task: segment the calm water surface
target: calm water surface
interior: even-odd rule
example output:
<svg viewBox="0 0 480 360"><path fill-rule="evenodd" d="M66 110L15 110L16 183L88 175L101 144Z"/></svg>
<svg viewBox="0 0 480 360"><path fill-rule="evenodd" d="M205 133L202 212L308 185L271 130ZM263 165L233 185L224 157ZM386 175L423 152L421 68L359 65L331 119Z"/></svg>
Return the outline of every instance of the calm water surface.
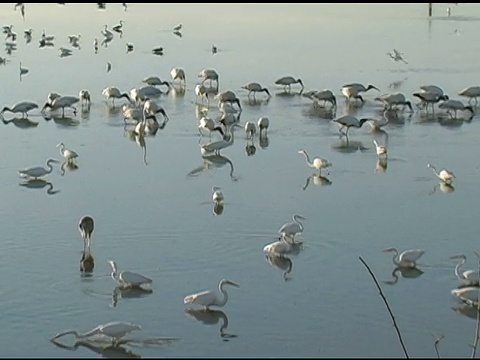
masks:
<svg viewBox="0 0 480 360"><path fill-rule="evenodd" d="M478 151L480 128L477 115L470 122L445 123L418 111L403 114L377 134L367 126L349 131L349 142L339 138L338 128L330 118L347 114L383 118L373 90L365 94L366 103L361 108L348 108L339 90L343 84L353 82L376 85L382 93L401 90L409 99L421 84L440 84L451 97L467 86L478 85L480 45L477 38L480 10L477 4L452 5L451 17L446 17L446 4L434 4L434 18L427 19L427 4L255 5L129 4L126 12L121 4L108 4L103 11L94 4L26 4L24 21L12 4L1 4L0 19L18 33L17 46L0 69L2 106L29 99L43 105L50 91L74 95L84 88L92 92L91 110L45 120L37 109L28 117L39 125L26 128L7 123L0 132L1 225L2 233L0 270L2 275L0 344L3 356L80 357L117 356L154 357L404 357L389 315L369 274L359 260L360 255L375 273L394 313L410 356L435 357L434 334L446 336L438 345L441 357L470 356L475 333L475 316L453 310L461 306L449 292L458 285L451 255L465 252L469 269L475 267L478 233L479 164ZM236 129L234 145L223 151L220 163L206 164L198 145L208 141L208 135L200 139L194 89L199 71L208 66L220 73L220 90L232 89L242 101L240 124L269 116L268 141L247 140L243 129ZM107 86L118 86L123 92L142 85L142 79L153 74L167 81L172 66L184 67L188 78L185 93L174 89L158 99L171 119L166 127L138 144L127 136L119 103L112 109L100 92ZM130 335L135 338L176 337L176 342L160 345L133 344L105 352L78 345L70 335L59 339L69 350L48 341L54 334L71 328L82 332L115 319L141 323L143 330ZM66 169L62 177L57 165L47 179L53 187L24 187L16 172L23 167L44 164L48 157L61 158L56 145L60 141L79 152L78 169ZM241 288L229 288L230 301L218 312L196 318L185 314L184 295L215 286L222 277L238 282ZM277 229L295 213L305 215L302 250L291 257L270 263L261 249L278 238ZM335 115L320 111L294 87L289 95L275 88L274 81L286 74L303 79L305 90L329 88L337 94L338 107ZM154 279L151 293L113 296L115 287L107 260L114 258L121 269L140 272ZM77 228L79 218L87 213L96 219L91 251L95 261L93 276L85 277L78 271L83 246ZM399 273L395 283L391 256L380 251L390 247L426 249L417 273ZM333 163L327 183L316 182L298 150L302 148ZM427 165L450 168L456 175L453 192L445 193ZM251 103L241 86L254 80L269 88L273 96L268 102L262 93ZM388 167L378 172L373 138L389 147ZM101 30L106 23L110 27L124 20L124 33L103 46ZM223 214L213 215L212 186L221 186L226 199ZM67 35L81 34L80 49L73 49L73 56L59 58L59 46L69 47ZM409 64L396 63L385 54L394 48L404 52ZM54 47L39 48L41 31L55 35ZM215 99L210 101L209 116L219 118ZM33 28L32 42L26 44L23 29ZM164 46L164 56L152 55L152 48ZM181 38L170 30L182 22ZM19 78L19 62L30 72ZM93 50L94 37L101 43L97 55ZM126 42L134 44L134 51L127 53ZM212 43L219 48L212 56Z"/></svg>

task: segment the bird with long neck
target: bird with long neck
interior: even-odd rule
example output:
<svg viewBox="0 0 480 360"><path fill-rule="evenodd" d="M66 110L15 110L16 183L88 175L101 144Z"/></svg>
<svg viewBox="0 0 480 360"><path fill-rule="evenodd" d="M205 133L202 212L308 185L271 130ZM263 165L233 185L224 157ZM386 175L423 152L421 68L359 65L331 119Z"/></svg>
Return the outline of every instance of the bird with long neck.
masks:
<svg viewBox="0 0 480 360"><path fill-rule="evenodd" d="M310 157L307 152L303 149L302 149L297 152L304 155L306 162L308 166L316 169L321 173L322 168L327 168L333 165L330 162L325 159L319 157L315 157L311 162Z"/></svg>
<svg viewBox="0 0 480 360"><path fill-rule="evenodd" d="M451 184L455 175L451 171L444 169L439 172L440 173L437 172L435 167L429 163L427 165L428 168L431 168L435 175L443 182L447 184Z"/></svg>

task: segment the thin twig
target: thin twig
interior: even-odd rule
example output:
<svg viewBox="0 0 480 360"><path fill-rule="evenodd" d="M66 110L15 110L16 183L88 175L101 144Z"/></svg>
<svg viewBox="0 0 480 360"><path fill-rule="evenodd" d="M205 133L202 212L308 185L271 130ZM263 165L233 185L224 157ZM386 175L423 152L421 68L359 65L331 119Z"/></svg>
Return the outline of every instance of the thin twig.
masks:
<svg viewBox="0 0 480 360"><path fill-rule="evenodd" d="M389 313L391 318L398 337L406 358L408 359L409 357L408 353L402 338L401 333L398 327L396 322L395 317L392 312L386 298L383 293L381 288L375 276L369 267L366 263L362 258L360 255L359 259L366 268L373 279L379 291L379 293L384 302L385 305Z"/></svg>
<svg viewBox="0 0 480 360"><path fill-rule="evenodd" d="M435 351L437 355L437 358L440 358L440 355L438 349L438 345L441 340L445 337L444 335L436 336L435 334L431 334L434 336L434 343Z"/></svg>
<svg viewBox="0 0 480 360"><path fill-rule="evenodd" d="M480 324L480 302L478 297L477 298L477 302L476 306L477 310L476 322L475 337L472 349L472 353L471 357L473 360L476 356L476 351L478 344L479 340ZM480 255L475 251L474 251L478 259L478 270L480 273ZM479 294L478 296L480 296L480 292Z"/></svg>

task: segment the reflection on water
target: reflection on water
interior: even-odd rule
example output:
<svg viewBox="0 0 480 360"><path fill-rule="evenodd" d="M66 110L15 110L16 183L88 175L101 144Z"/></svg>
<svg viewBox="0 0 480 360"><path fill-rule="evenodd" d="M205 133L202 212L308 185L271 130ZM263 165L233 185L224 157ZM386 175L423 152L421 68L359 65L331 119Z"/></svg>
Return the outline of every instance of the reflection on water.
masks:
<svg viewBox="0 0 480 360"><path fill-rule="evenodd" d="M239 178L233 175L234 170L234 166L232 161L227 157L223 155L215 154L202 154L203 164L190 171L186 176L197 176L201 173L205 171L211 170L215 170L221 168L227 164L229 165L230 169L229 175L232 181L237 181Z"/></svg>
<svg viewBox="0 0 480 360"><path fill-rule="evenodd" d="M153 289L147 289L140 287L128 287L117 285L114 289L112 293L112 297L111 306L116 307L118 303L119 299L128 299L141 298L149 295L153 293Z"/></svg>
<svg viewBox="0 0 480 360"><path fill-rule="evenodd" d="M439 188L441 192L446 194L451 193L455 191L455 187L451 184L448 184L444 182L438 182L429 193L429 195L436 193L436 192Z"/></svg>
<svg viewBox="0 0 480 360"><path fill-rule="evenodd" d="M250 141L247 141L245 148L245 152L247 156L251 156L255 155L256 151L256 148L254 143L253 142L253 137L250 143Z"/></svg>
<svg viewBox="0 0 480 360"><path fill-rule="evenodd" d="M61 165L60 167L60 171L59 171L61 176L64 176L66 171L65 169L66 169L72 172L78 170L79 167L77 163L70 161L65 160Z"/></svg>
<svg viewBox="0 0 480 360"><path fill-rule="evenodd" d="M43 114L43 118L47 121L53 120L57 125L69 127L73 126L77 126L81 123L78 120L73 118L69 116L65 116L53 115L48 116L45 114Z"/></svg>
<svg viewBox="0 0 480 360"><path fill-rule="evenodd" d="M226 330L228 326L228 318L224 311L220 310L206 309L194 309L190 308L184 310L186 316L190 318L194 319L200 322L205 325L217 325L221 319L220 334L221 338L225 341L228 341L228 339L238 337L234 334L227 334Z"/></svg>
<svg viewBox="0 0 480 360"><path fill-rule="evenodd" d="M126 347L120 344L116 345L102 343L102 342L89 341L85 340L78 340L72 345L67 345L62 343L57 339L51 339L50 341L55 345L60 348L72 351L76 351L80 347L86 348L100 355L105 358L141 358L141 355L135 353ZM124 340L120 340L119 343L124 343Z"/></svg>
<svg viewBox="0 0 480 360"><path fill-rule="evenodd" d="M143 161L145 165L149 165L147 163L147 150L146 146L145 135L137 134L135 130L125 130L124 132L124 136L130 140L136 142L136 143L143 151Z"/></svg>
<svg viewBox="0 0 480 360"><path fill-rule="evenodd" d="M462 304L457 307L452 307L452 310L457 313L461 314L469 318L476 320L480 314L479 310L477 305L466 304Z"/></svg>
<svg viewBox="0 0 480 360"><path fill-rule="evenodd" d="M213 214L216 216L218 216L222 214L224 210L224 204L223 202L219 202L215 201L213 204Z"/></svg>
<svg viewBox="0 0 480 360"><path fill-rule="evenodd" d="M50 195L53 195L60 192L60 190L55 190L53 189L54 187L52 183L41 178L36 178L38 179L30 179L19 183L19 186L28 187L26 188L35 189L41 189L46 187L47 188L46 192Z"/></svg>
<svg viewBox="0 0 480 360"><path fill-rule="evenodd" d="M90 249L89 248L82 250L82 256L80 260L80 271L82 275L82 277L89 277L93 276L94 264L94 258L92 253Z"/></svg>
<svg viewBox="0 0 480 360"><path fill-rule="evenodd" d="M354 153L358 151L358 150L363 151L368 150L368 148L364 146L362 142L357 140L351 140L346 136L342 136L337 142L331 145L331 148L336 151L343 153Z"/></svg>
<svg viewBox="0 0 480 360"><path fill-rule="evenodd" d="M409 278L411 279L420 277L424 272L421 270L417 268L412 268L396 267L392 272L392 274L393 280L384 281L384 283L391 285L395 285L398 282L399 278L397 274L399 271L403 278Z"/></svg>
<svg viewBox="0 0 480 360"><path fill-rule="evenodd" d="M332 181L325 176L321 176L323 175L317 173L313 173L313 174L307 177L306 180L304 187L303 185L303 190L306 190L312 180L313 180L313 184L317 185L318 186L331 185L332 183Z"/></svg>
<svg viewBox="0 0 480 360"><path fill-rule="evenodd" d="M388 164L388 157L384 156L383 156L378 157L377 155L377 158L375 168L375 172L378 173L382 173L386 172Z"/></svg>
<svg viewBox="0 0 480 360"><path fill-rule="evenodd" d="M291 279L291 277L286 276L292 271L293 263L290 257L283 255L269 254L265 254L265 258L267 262L271 265L276 267L282 271L283 271L283 277L284 281L287 281Z"/></svg>
<svg viewBox="0 0 480 360"><path fill-rule="evenodd" d="M17 127L23 129L24 129L30 128L38 126L39 123L31 120L27 118L18 118L16 117L9 120L5 120L2 115L2 122L6 125L10 124L8 123L12 123Z"/></svg>

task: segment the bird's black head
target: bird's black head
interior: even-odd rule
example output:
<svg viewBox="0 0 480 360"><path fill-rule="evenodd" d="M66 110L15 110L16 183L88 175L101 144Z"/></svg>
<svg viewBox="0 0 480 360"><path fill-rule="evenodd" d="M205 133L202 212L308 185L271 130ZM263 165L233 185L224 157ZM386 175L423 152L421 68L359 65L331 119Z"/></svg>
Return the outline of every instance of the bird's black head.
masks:
<svg viewBox="0 0 480 360"><path fill-rule="evenodd" d="M377 89L375 90L380 91L376 86L372 85L368 85L367 89L365 90L367 91L371 89Z"/></svg>
<svg viewBox="0 0 480 360"><path fill-rule="evenodd" d="M359 127L362 127L365 122L369 120L369 118L362 118L360 119L359 120Z"/></svg>
<svg viewBox="0 0 480 360"><path fill-rule="evenodd" d="M438 97L440 98L437 99L442 100L449 100L449 96L445 94Z"/></svg>
<svg viewBox="0 0 480 360"><path fill-rule="evenodd" d="M303 89L304 85L301 79L299 79L301 78L297 79L297 81L302 87Z"/></svg>
<svg viewBox="0 0 480 360"><path fill-rule="evenodd" d="M406 100L405 105L409 107L410 111L413 111L413 108L410 101L407 101Z"/></svg>
<svg viewBox="0 0 480 360"><path fill-rule="evenodd" d="M268 89L267 88L263 88L262 91L266 92L269 97L271 97L271 95Z"/></svg>

